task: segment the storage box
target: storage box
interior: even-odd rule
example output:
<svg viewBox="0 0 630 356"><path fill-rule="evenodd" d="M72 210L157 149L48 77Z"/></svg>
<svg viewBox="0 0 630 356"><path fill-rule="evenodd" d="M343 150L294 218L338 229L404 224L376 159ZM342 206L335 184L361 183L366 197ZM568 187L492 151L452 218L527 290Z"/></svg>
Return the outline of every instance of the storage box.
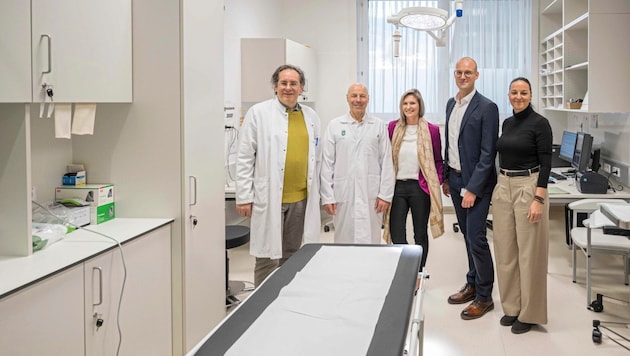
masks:
<svg viewBox="0 0 630 356"><path fill-rule="evenodd" d="M565 105L565 109L580 109L582 106L582 102L566 102Z"/></svg>
<svg viewBox="0 0 630 356"><path fill-rule="evenodd" d="M78 171L80 172L72 173L66 173L62 178L62 185L67 186L84 186L86 183L86 171Z"/></svg>
<svg viewBox="0 0 630 356"><path fill-rule="evenodd" d="M90 224L99 224L111 220L115 217L114 184L87 184L82 186L67 186L57 187L55 193L55 201L67 199L78 199L88 204L90 208Z"/></svg>

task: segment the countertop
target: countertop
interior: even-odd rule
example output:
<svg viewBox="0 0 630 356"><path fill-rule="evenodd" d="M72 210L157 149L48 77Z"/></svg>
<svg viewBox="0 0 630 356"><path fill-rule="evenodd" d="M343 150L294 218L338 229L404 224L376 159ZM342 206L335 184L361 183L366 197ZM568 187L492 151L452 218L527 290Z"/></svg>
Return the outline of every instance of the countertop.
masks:
<svg viewBox="0 0 630 356"><path fill-rule="evenodd" d="M84 229L80 229L67 235L61 240L29 256L0 256L0 299L21 289L109 250L117 247L117 243L110 239ZM96 225L89 225L84 228L113 237L122 244L168 224L172 223L174 219L142 218L116 218L110 221Z"/></svg>

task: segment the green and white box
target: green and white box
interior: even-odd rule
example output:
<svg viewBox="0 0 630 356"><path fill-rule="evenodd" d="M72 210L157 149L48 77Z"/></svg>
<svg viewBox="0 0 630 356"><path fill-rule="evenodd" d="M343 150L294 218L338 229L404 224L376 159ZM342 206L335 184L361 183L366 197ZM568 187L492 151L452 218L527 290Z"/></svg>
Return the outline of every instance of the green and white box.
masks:
<svg viewBox="0 0 630 356"><path fill-rule="evenodd" d="M79 203L83 203L90 206L90 224L99 224L111 220L115 217L115 209L114 188L114 184L87 184L82 186L65 186L57 187L55 193L55 202L70 199L75 199Z"/></svg>

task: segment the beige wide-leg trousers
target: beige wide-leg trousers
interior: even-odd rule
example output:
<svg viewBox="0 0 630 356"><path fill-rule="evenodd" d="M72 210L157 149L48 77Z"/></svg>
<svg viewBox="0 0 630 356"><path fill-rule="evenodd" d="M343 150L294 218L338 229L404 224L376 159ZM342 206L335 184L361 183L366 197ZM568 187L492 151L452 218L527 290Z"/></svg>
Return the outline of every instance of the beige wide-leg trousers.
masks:
<svg viewBox="0 0 630 356"><path fill-rule="evenodd" d="M547 282L549 223L549 201L546 195L541 222L530 224L527 215L534 198L539 173L534 173L529 176L521 177L510 177L500 174L492 196L493 236L497 276L502 308L505 314L509 316L517 316L521 322L536 324L547 324Z"/></svg>

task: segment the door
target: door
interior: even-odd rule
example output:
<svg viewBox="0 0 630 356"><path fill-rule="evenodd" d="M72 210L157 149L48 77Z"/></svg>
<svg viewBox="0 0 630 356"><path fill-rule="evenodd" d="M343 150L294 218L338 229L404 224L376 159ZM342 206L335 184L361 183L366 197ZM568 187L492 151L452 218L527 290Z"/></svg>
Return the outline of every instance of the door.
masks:
<svg viewBox="0 0 630 356"><path fill-rule="evenodd" d="M31 101L31 68L30 23L30 2L14 0L0 2L0 48L2 52L0 56L0 97L0 103L22 103Z"/></svg>
<svg viewBox="0 0 630 356"><path fill-rule="evenodd" d="M88 0L32 0L32 49L33 63L32 70L33 102L42 102L46 100L45 90L52 85L54 102L132 102L131 2L127 0L110 0L106 1Z"/></svg>
<svg viewBox="0 0 630 356"><path fill-rule="evenodd" d="M169 225L156 230L125 244L123 248L124 263L118 247L104 254L84 263L85 289L85 313L86 355L115 355L118 347L118 324L120 324L122 336L120 355L170 355L172 351L171 323L171 285L170 240L171 234ZM120 304L120 314L117 312ZM126 280L123 287L126 272Z"/></svg>
<svg viewBox="0 0 630 356"><path fill-rule="evenodd" d="M83 306L83 271L80 265L55 275L0 300L0 355L59 355L72 356L84 355Z"/></svg>

